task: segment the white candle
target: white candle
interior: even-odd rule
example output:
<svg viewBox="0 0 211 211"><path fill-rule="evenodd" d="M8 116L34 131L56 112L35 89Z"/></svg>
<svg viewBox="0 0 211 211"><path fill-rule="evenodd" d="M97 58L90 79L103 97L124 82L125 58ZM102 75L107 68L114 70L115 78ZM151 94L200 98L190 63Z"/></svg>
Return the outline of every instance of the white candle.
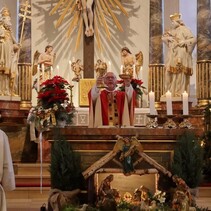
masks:
<svg viewBox="0 0 211 211"><path fill-rule="evenodd" d="M49 75L49 79L51 79L52 78L53 68L51 65Z"/></svg>
<svg viewBox="0 0 211 211"><path fill-rule="evenodd" d="M189 113L188 98L188 94L185 90L182 95L183 107L183 115L188 115Z"/></svg>
<svg viewBox="0 0 211 211"><path fill-rule="evenodd" d="M69 61L69 82L71 86L72 78L72 63L73 62Z"/></svg>
<svg viewBox="0 0 211 211"><path fill-rule="evenodd" d="M57 70L56 75L60 76L59 75L59 65L57 65L57 69L56 72Z"/></svg>
<svg viewBox="0 0 211 211"><path fill-rule="evenodd" d="M120 70L120 74L123 74L123 65L121 65Z"/></svg>
<svg viewBox="0 0 211 211"><path fill-rule="evenodd" d="M37 65L37 74L38 72L37 81L37 92L41 91L40 90L40 65Z"/></svg>
<svg viewBox="0 0 211 211"><path fill-rule="evenodd" d="M155 115L156 114L155 109L155 96L154 92L150 91L149 94L149 101L150 111L150 115Z"/></svg>
<svg viewBox="0 0 211 211"><path fill-rule="evenodd" d="M143 66L141 66L140 69L140 79L144 78L143 77L142 70L143 70Z"/></svg>
<svg viewBox="0 0 211 211"><path fill-rule="evenodd" d="M134 63L133 68L133 76L134 78L136 71L135 73L135 69L136 67Z"/></svg>
<svg viewBox="0 0 211 211"><path fill-rule="evenodd" d="M42 73L42 82L46 81L45 80L44 75L44 64L41 65Z"/></svg>
<svg viewBox="0 0 211 211"><path fill-rule="evenodd" d="M111 63L112 62L108 61L108 65L109 67L108 71L111 71Z"/></svg>
<svg viewBox="0 0 211 211"><path fill-rule="evenodd" d="M167 115L172 115L173 114L172 109L172 96L170 91L167 91L166 94L166 103L167 111Z"/></svg>

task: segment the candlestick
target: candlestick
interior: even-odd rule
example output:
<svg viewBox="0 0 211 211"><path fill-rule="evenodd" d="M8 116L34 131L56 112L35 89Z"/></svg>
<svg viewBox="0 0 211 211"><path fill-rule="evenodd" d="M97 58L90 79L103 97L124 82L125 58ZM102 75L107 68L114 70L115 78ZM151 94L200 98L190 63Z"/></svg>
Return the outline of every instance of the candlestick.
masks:
<svg viewBox="0 0 211 211"><path fill-rule="evenodd" d="M189 114L188 99L188 94L185 90L182 95L183 107L183 115L188 115Z"/></svg>
<svg viewBox="0 0 211 211"><path fill-rule="evenodd" d="M143 66L141 66L140 69L140 79L144 78L143 77L143 72L142 74Z"/></svg>
<svg viewBox="0 0 211 211"><path fill-rule="evenodd" d="M134 63L133 68L133 73L132 77L135 77L136 73L136 65Z"/></svg>
<svg viewBox="0 0 211 211"><path fill-rule="evenodd" d="M71 85L72 77L72 63L69 59L69 82Z"/></svg>
<svg viewBox="0 0 211 211"><path fill-rule="evenodd" d="M150 91L149 94L149 101L150 111L150 115L155 115L156 114L155 109L155 96L154 92Z"/></svg>
<svg viewBox="0 0 211 211"><path fill-rule="evenodd" d="M120 68L120 74L123 74L123 65L121 65Z"/></svg>
<svg viewBox="0 0 211 211"><path fill-rule="evenodd" d="M42 73L42 82L46 81L45 80L44 75L44 64L41 65Z"/></svg>
<svg viewBox="0 0 211 211"><path fill-rule="evenodd" d="M37 65L37 71L38 75L37 82L37 92L39 92L40 88L40 67L39 66L41 65Z"/></svg>
<svg viewBox="0 0 211 211"><path fill-rule="evenodd" d="M111 71L111 63L112 62L108 61L108 67L109 65L108 71Z"/></svg>
<svg viewBox="0 0 211 211"><path fill-rule="evenodd" d="M50 68L49 75L49 79L53 78L52 77L53 69L52 65Z"/></svg>
<svg viewBox="0 0 211 211"><path fill-rule="evenodd" d="M171 93L172 92L168 91L166 93L166 105L167 115L172 115L173 114L172 109L172 102Z"/></svg>
<svg viewBox="0 0 211 211"><path fill-rule="evenodd" d="M56 75L60 76L59 75L59 65L57 65Z"/></svg>

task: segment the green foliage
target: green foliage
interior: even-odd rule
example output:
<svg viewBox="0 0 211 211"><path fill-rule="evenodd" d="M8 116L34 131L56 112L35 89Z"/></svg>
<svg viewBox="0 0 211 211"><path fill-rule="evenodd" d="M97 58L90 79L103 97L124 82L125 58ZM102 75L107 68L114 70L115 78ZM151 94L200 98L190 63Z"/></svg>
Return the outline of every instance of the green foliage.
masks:
<svg viewBox="0 0 211 211"><path fill-rule="evenodd" d="M177 146L176 147L174 151L174 156L172 166L172 172L182 178L190 188L194 188L198 186L200 182L202 174L203 158L203 151L200 142L201 141L197 139L193 133L194 132L185 132L184 134L179 137Z"/></svg>
<svg viewBox="0 0 211 211"><path fill-rule="evenodd" d="M211 180L211 131L209 131L205 133L204 138L204 157L203 170L203 174L208 178Z"/></svg>
<svg viewBox="0 0 211 211"><path fill-rule="evenodd" d="M71 149L70 145L67 141L61 140L57 141L54 141L52 145L51 152L51 163L50 167L51 181L51 186L53 189L55 188L59 189L63 191L69 190L73 190L78 188L82 188L83 183L84 179L81 172L79 156Z"/></svg>
<svg viewBox="0 0 211 211"><path fill-rule="evenodd" d="M117 206L117 210L120 211L127 211L131 210L133 206L132 207L132 203L131 205L130 203L123 200L121 200L119 204Z"/></svg>

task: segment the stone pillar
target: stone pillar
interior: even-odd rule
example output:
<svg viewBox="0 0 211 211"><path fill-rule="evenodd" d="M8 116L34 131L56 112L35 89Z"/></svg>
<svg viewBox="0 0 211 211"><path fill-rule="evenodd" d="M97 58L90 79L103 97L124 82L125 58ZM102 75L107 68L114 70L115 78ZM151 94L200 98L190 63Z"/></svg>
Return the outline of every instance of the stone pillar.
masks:
<svg viewBox="0 0 211 211"><path fill-rule="evenodd" d="M211 98L211 88L210 90L211 82L211 17L211 7L210 0L198 0L197 3L197 33L198 31L197 40L197 64L196 77L196 81L197 97L200 105L202 106L207 104L209 99Z"/></svg>
<svg viewBox="0 0 211 211"><path fill-rule="evenodd" d="M149 75L148 90L150 91L154 91L155 93L155 97L156 101L160 101L160 98L163 93L164 90L163 83L164 68L163 63L163 47L161 38L162 34L162 0L150 0L150 28L149 26L150 33L150 37L149 58L149 64L150 62L149 69Z"/></svg>
<svg viewBox="0 0 211 211"><path fill-rule="evenodd" d="M18 83L19 86L18 91L19 95L21 98L21 106L20 104L21 109L26 109L31 107L32 93L32 76L31 65L32 61L31 54L31 0L25 1L26 0L22 0L20 1L19 12L19 16L18 35L19 39L18 41L21 45L21 49L19 54L18 67L18 72L19 76Z"/></svg>
<svg viewBox="0 0 211 211"><path fill-rule="evenodd" d="M211 19L210 0L198 0L197 3L197 59L200 60L211 60Z"/></svg>

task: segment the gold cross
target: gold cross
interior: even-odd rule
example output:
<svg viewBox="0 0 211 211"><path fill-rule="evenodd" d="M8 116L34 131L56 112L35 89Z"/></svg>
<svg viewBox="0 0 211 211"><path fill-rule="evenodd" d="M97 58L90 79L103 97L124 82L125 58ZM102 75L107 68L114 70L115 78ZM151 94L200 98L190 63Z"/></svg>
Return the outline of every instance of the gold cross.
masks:
<svg viewBox="0 0 211 211"><path fill-rule="evenodd" d="M27 18L30 19L31 19L31 13L30 9L31 7L28 1L29 0L26 0L25 4L22 4L21 7L20 11L24 13L23 14L19 13L19 16L23 18L22 27L20 37L19 43L21 44L22 43L23 33L25 25L25 22Z"/></svg>

